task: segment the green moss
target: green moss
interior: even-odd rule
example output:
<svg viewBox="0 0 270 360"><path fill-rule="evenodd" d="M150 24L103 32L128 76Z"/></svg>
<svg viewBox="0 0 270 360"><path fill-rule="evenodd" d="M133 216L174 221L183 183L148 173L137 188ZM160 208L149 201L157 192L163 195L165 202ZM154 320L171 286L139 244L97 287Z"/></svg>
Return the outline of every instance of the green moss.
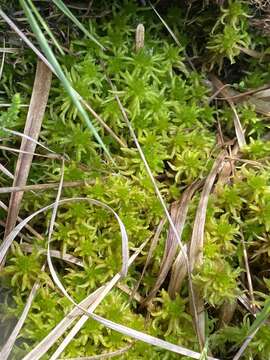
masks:
<svg viewBox="0 0 270 360"><path fill-rule="evenodd" d="M103 53L88 40L71 31L70 49L73 53L59 58L73 86L92 106L118 136L127 142L128 148L120 148L118 143L108 135L96 120L92 119L114 158L117 167L107 163L92 134L79 119L76 108L55 78L39 140L58 153L67 155L64 180L91 180L94 184L78 188L63 189L63 197L85 197L97 199L111 206L123 220L129 237L129 245L132 250L154 234L163 212L104 74L100 59L106 63L106 71L117 87L118 94L126 109L158 186L168 204L179 199L184 190L196 180L204 178L209 172L219 150L216 139L217 119L219 119L226 140L235 136L231 110L208 102L210 91L206 81L206 74L188 70L185 53L198 50L198 61L203 56L205 68L225 71L228 61L244 68L241 78L235 86L242 89L264 83L268 77L268 64L243 57L240 47L248 47L258 35L250 33L248 19L253 8L239 0L225 2L223 8L212 4L197 12L198 2L192 6L190 12L191 21L189 31L184 28L186 13L184 7L169 10L165 17L179 38L183 48L177 47L150 9L138 8L135 1L126 1L122 7L116 1L104 19L84 23L110 51ZM269 150L269 142L262 139L268 131L268 124L251 106L241 105L236 107L244 128L248 144L242 152L242 162L235 162L234 175L226 185L217 183L209 199L205 229L204 262L193 274L193 280L203 296L208 314L209 338L210 349L215 356L231 357L231 346L239 346L244 339L250 326L246 309L237 312L230 324L221 330L217 328L219 309L224 303L236 301L238 294L247 294L240 283L245 276L242 251L241 236L245 239L248 253L255 253L251 269L256 272L258 267L267 273L269 266L270 195ZM53 260L62 282L73 298L78 302L112 278L121 269L121 241L117 221L106 210L79 202L64 205L59 208L52 240L52 247L80 258L84 267L76 267L59 260ZM44 338L71 308L70 303L58 294L46 272L40 273L44 258L37 247L46 248L46 242L27 235L35 250L30 254L25 254L17 242L8 255L5 268L0 277L5 299L1 310L9 332L11 327L10 323L20 316L29 291L38 277L41 281L41 285L21 333L13 359L20 358ZM186 282L175 300L169 299L166 280L147 312L141 311L135 300L129 302L128 296L115 287L97 308L97 313L109 319L199 352L191 317ZM27 111L19 105L29 102L34 71L32 55L25 50L23 63L19 62L14 69L7 62L1 83L1 102L12 101L11 107L0 114L1 126L22 131ZM130 339L104 327L93 320L88 320L64 352L63 357L86 356L116 350L130 344ZM59 181L61 164L56 160L34 158L28 183ZM167 234L165 228L139 290L142 296L149 294L158 276ZM118 359L179 359L178 355L136 341L127 354L120 355ZM54 201L55 191L25 192L21 210L22 217ZM246 353L246 358L266 359L269 354L268 330L264 325L251 343ZM131 267L124 283L131 288L136 284L145 263L149 247L146 248ZM182 237L184 242L189 242L200 193L190 201L190 208ZM134 31L139 21L147 24L145 46L138 53L134 52ZM45 234L51 216L50 212L32 219L31 225ZM269 286L255 277L254 285L259 294L268 294ZM9 170L14 167L14 158L4 152L3 157ZM2 132L6 144L20 144ZM261 47L269 46L267 40L259 41ZM57 345L44 358L49 358Z"/></svg>

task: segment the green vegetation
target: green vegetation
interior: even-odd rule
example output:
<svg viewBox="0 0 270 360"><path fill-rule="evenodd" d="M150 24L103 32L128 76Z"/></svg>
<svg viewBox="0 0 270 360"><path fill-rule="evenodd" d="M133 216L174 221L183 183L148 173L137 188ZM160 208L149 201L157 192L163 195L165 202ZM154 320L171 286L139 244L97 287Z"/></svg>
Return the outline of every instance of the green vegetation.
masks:
<svg viewBox="0 0 270 360"><path fill-rule="evenodd" d="M91 11L92 18L83 17L84 10L71 9L90 34L90 39L54 6L50 11L44 2L34 2L60 44L64 44L64 55L50 42L63 77L106 123L121 141L122 145L104 129L96 119L84 109L80 112L76 103L67 92L67 86L54 77L39 141L58 154L65 155L64 181L88 180L88 185L63 189L61 198L84 197L98 200L108 205L119 215L127 230L131 254L147 239L153 237L164 213L121 113L108 79L112 81L131 122L158 186L167 204L179 200L185 190L197 180L205 180L221 150L226 149L229 155L236 141L232 107L223 100L208 102L214 91L207 74L213 72L237 91L253 90L269 82L269 37L251 27L250 19L256 12L255 6L245 1L229 0L221 6L213 1L206 7L200 1L180 6L176 0L162 15L183 47L178 46L151 8L138 5L135 1L96 2ZM225 162L230 169L224 183L218 178L209 198L204 231L203 264L194 268L192 277L194 285L204 299L208 353L220 359L231 359L253 329L254 315L238 299L244 299L258 310L268 303L270 283L269 279L270 183L269 157L270 143L267 139L269 118L256 112L256 104L245 101L235 104L248 145ZM1 340L4 344L23 310L25 303L36 280L41 282L10 359L21 359L47 335L73 307L60 292L50 277L48 269L40 270L46 259L41 249L47 249L46 235L51 216L49 211L35 217L30 223L43 237L37 237L24 230L24 237L13 242L0 275L1 297ZM51 248L76 257L83 263L81 267L53 258L54 265L63 284L72 298L79 302L108 281L121 269L121 237L117 220L106 210L81 201L59 206ZM195 351L200 351L189 303L189 285L186 277L174 300L168 294L169 274L149 306L142 308L139 301L123 291L123 286L133 292L144 266L149 249L149 242L130 268L127 277L112 289L97 308L95 313L113 321ZM36 55L24 45L20 45L19 52L6 54L0 86L0 104L11 104L6 108L0 106L1 146L19 149L21 139L2 128L23 132L30 99L36 64ZM130 338L89 319L62 353L61 358L83 357L118 350L132 343L128 351L115 357L119 359L175 359L188 358ZM62 162L52 157L34 157L27 184L59 182ZM166 224L138 290L138 294L144 298L149 294L157 279L162 262L168 231ZM269 327L266 321L260 328L242 355L243 359L268 360L270 352ZM55 201L56 190L25 191L20 212L22 218ZM199 189L189 202L189 209L182 236L183 243L189 244L200 193ZM0 161L10 172L14 172L17 155L3 148ZM135 29L140 22L145 25L145 43L142 49L135 51ZM228 323L221 321L222 308L228 304L236 306ZM254 294L250 292L244 255L244 247L247 251ZM60 344L59 339L41 359L49 359ZM11 186L11 180L0 171L0 183L4 186ZM246 48L263 54L259 59L248 55ZM32 244L32 252L26 252L21 242ZM1 200L8 205L9 194L1 195ZM47 156L45 148L37 147L36 152ZM6 47L15 47L7 34ZM1 22L1 30L9 31L7 23ZM1 219L5 219L6 213L1 209ZM2 10L11 12L7 3ZM23 27L30 29L24 17ZM187 53L195 69L190 68ZM9 4L17 9L22 9L16 4ZM107 150L113 161L106 155Z"/></svg>

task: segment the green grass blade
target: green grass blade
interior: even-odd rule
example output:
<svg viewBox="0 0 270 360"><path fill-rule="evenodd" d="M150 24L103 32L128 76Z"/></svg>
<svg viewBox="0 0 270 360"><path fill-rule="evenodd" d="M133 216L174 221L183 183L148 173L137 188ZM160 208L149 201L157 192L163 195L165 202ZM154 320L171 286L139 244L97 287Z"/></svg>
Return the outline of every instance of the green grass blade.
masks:
<svg viewBox="0 0 270 360"><path fill-rule="evenodd" d="M63 0L52 0L53 3L68 17L73 21L84 34L94 42L103 50L105 50L105 47L93 36L89 33L89 32L83 25L73 14L69 9L62 1Z"/></svg>
<svg viewBox="0 0 270 360"><path fill-rule="evenodd" d="M270 315L270 299L267 299L265 302L265 304L261 312L256 315L256 319L255 320L252 324L249 330L249 335L251 334L259 328L263 323Z"/></svg>
<svg viewBox="0 0 270 360"><path fill-rule="evenodd" d="M47 24L43 18L40 14L35 6L32 1L33 0L28 0L28 3L37 19L40 23L57 48L61 54L62 55L64 55L65 54L63 50L52 32Z"/></svg>
<svg viewBox="0 0 270 360"><path fill-rule="evenodd" d="M47 41L36 20L31 10L24 0L20 0L21 5L32 29L35 34L40 46L48 60L62 84L65 89L70 96L74 104L77 108L80 115L92 132L96 139L110 159L113 160L107 148L100 137L96 129L93 125L81 103L78 95L69 82L56 58Z"/></svg>

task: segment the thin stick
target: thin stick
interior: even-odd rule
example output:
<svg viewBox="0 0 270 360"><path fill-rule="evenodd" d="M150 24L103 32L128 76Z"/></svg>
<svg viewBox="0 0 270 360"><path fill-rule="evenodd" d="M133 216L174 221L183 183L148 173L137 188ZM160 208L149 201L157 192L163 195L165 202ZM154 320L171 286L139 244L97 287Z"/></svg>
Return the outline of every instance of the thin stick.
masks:
<svg viewBox="0 0 270 360"><path fill-rule="evenodd" d="M23 186L5 187L0 188L0 194L7 193L11 193L23 191L33 191L42 190L53 189L57 189L59 185L59 183L46 183L44 184L27 185ZM76 181L64 182L63 185L64 188L68 188L86 186L92 185L96 182L93 180L80 180Z"/></svg>

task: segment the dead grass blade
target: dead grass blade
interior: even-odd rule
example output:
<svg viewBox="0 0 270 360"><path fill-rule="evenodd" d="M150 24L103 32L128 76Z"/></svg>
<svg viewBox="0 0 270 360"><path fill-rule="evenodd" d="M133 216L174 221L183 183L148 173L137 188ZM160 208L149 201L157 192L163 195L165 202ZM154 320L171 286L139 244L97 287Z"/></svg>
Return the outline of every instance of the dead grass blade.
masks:
<svg viewBox="0 0 270 360"><path fill-rule="evenodd" d="M24 192L29 191L41 191L51 189L57 189L59 185L59 183L46 183L44 184L39 184L20 186L4 187L0 188L0 194L17 192L24 191ZM63 182L63 188L81 187L95 184L95 180L79 180L77 181L71 181Z"/></svg>
<svg viewBox="0 0 270 360"><path fill-rule="evenodd" d="M156 231L151 242L149 251L148 252L146 261L144 265L141 275L130 296L130 300L132 300L134 297L139 287L141 282L148 267L152 258L154 251L156 247L161 233L166 222L166 218L163 218L160 222Z"/></svg>
<svg viewBox="0 0 270 360"><path fill-rule="evenodd" d="M31 152L9 147L7 146L0 145L0 149L3 150L5 150L14 153L24 154L34 156L51 159L62 159L63 157L56 154L48 154L48 155Z"/></svg>
<svg viewBox="0 0 270 360"><path fill-rule="evenodd" d="M203 261L204 228L205 224L208 199L211 191L214 184L215 179L223 164L224 159L226 155L226 151L222 151L218 156L214 163L210 172L206 179L201 195L196 214L194 222L192 235L189 250L190 264L192 271L195 267L202 265ZM204 303L202 298L195 286L195 298L196 308L198 312L198 322L195 326L197 330L201 343L204 344L205 342L205 326Z"/></svg>
<svg viewBox="0 0 270 360"><path fill-rule="evenodd" d="M172 228L170 226L168 233L165 249L158 276L155 284L153 288L148 295L144 301L142 305L146 306L152 299L154 297L166 278L170 270L176 254L178 247L178 243ZM185 190L180 200L173 203L171 207L171 217L175 225L179 238L181 239L182 234L184 227L185 222L190 201L195 192L201 185L201 181L196 181L190 186ZM186 269L185 265L183 265L185 268Z"/></svg>
<svg viewBox="0 0 270 360"><path fill-rule="evenodd" d="M24 131L25 135L30 136L37 141L41 127L50 89L52 73L44 63L38 60L32 95ZM27 180L33 157L32 155L20 153L16 166L15 175L13 186L23 186L26 184ZM23 196L23 192L19 192L17 193L12 193L9 204L9 209L6 223L5 236L7 236L13 228L16 222L20 207L20 204ZM22 138L21 147L21 151L35 152L36 144L31 141Z"/></svg>
<svg viewBox="0 0 270 360"><path fill-rule="evenodd" d="M14 179L14 175L0 163L0 171L3 173L9 178L13 180Z"/></svg>
<svg viewBox="0 0 270 360"><path fill-rule="evenodd" d="M35 229L28 224L26 224L25 227L30 233L39 239L42 240L44 239ZM0 202L0 206L3 210L7 212L8 211L8 207L1 201ZM17 220L18 222L22 222L23 221L22 218L18 217Z"/></svg>
<svg viewBox="0 0 270 360"><path fill-rule="evenodd" d="M121 349L114 351L97 355L85 357L69 358L62 358L58 360L98 360L103 359L110 358L121 355L125 353L132 348L133 344L131 344Z"/></svg>
<svg viewBox="0 0 270 360"><path fill-rule="evenodd" d="M7 360L10 354L15 343L17 337L26 319L36 294L40 286L39 282L37 280L34 285L31 291L27 300L23 311L16 325L4 346L2 348L0 354L0 359L3 360ZM45 266L44 265L40 271L44 271Z"/></svg>
<svg viewBox="0 0 270 360"><path fill-rule="evenodd" d="M52 250L51 248L50 253L50 255L51 257L59 259L71 264L76 265L80 267L84 267L84 265L82 261L74 256L70 254L62 254L62 252L57 250ZM21 242L20 247L23 251L28 253L32 253L35 248L40 254L46 255L47 251L48 250L38 247L37 248L27 243L22 243Z"/></svg>
<svg viewBox="0 0 270 360"><path fill-rule="evenodd" d="M21 133L17 131L5 128L6 127L1 127L1 131L2 130L8 133L21 137L23 139L28 140L34 143L34 144L38 145L47 151L60 157L61 157L61 155L54 153L56 152L47 147L46 146L35 139L28 135L23 133Z"/></svg>
<svg viewBox="0 0 270 360"><path fill-rule="evenodd" d="M221 95L225 98L232 110L234 115L233 118L236 135L240 150L242 148L246 145L246 143L245 137L244 133L240 120L233 102L230 98L227 89L223 87L225 86L224 85L215 75L211 74L210 73L209 77L212 83L216 89L224 88L220 91Z"/></svg>
<svg viewBox="0 0 270 360"><path fill-rule="evenodd" d="M235 164L236 159L233 158L238 154L239 150L239 147L237 142L233 147L231 151L229 147L229 154L230 156L225 159L223 166L219 174L218 173L218 178L214 191L217 195L221 192L223 191L223 189L224 185L228 184L232 175L234 174Z"/></svg>
<svg viewBox="0 0 270 360"><path fill-rule="evenodd" d="M219 312L219 328L223 328L224 327L230 323L234 315L235 311L237 307L237 302L235 299L235 301L231 303L226 301L226 302L223 303Z"/></svg>
<svg viewBox="0 0 270 360"><path fill-rule="evenodd" d="M0 80L1 80L3 72L4 65L5 61L5 57L6 51L3 51L2 60L1 58L0 73ZM3 43L3 48L5 48L5 37Z"/></svg>
<svg viewBox="0 0 270 360"><path fill-rule="evenodd" d="M179 291L184 280L187 274L187 271L182 251L180 251L173 264L171 271L170 284L169 282L168 292L171 298L174 299L179 292ZM188 250L188 246L186 245L185 244L186 251Z"/></svg>

